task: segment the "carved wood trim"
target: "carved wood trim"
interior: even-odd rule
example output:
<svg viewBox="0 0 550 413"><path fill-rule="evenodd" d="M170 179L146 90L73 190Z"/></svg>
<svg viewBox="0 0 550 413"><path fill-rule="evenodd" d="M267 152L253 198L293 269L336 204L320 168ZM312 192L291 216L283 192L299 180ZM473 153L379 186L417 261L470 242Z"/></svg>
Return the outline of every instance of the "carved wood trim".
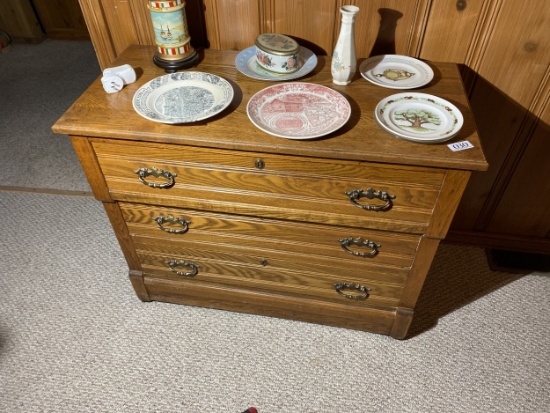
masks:
<svg viewBox="0 0 550 413"><path fill-rule="evenodd" d="M204 0L206 27L207 35L210 43L210 47L214 49L220 49L221 45L219 27L219 21L216 4L216 0Z"/></svg>
<svg viewBox="0 0 550 413"><path fill-rule="evenodd" d="M103 206L106 212L114 232L130 270L136 270L141 271L142 269L140 260L133 243L125 221L119 206L117 202L103 202Z"/></svg>
<svg viewBox="0 0 550 413"><path fill-rule="evenodd" d="M502 4L502 0L488 0L483 2L483 5L476 25L476 29L472 38L464 63L474 71L480 68L480 64L483 59L487 44L493 32Z"/></svg>
<svg viewBox="0 0 550 413"><path fill-rule="evenodd" d="M100 66L102 70L108 67L115 59L117 55L116 54L110 32L103 10L102 6L99 0L78 0L83 13L90 36L93 41L95 52Z"/></svg>
<svg viewBox="0 0 550 413"><path fill-rule="evenodd" d="M106 183L90 140L85 137L71 135L70 138L76 154L83 168L95 198L104 202L113 202L113 201L107 188Z"/></svg>
<svg viewBox="0 0 550 413"><path fill-rule="evenodd" d="M138 36L137 29L131 7L128 1L120 0L100 0L101 5L104 17L108 25L109 34L112 41L116 56L123 52L129 45L138 43Z"/></svg>
<svg viewBox="0 0 550 413"><path fill-rule="evenodd" d="M150 17L150 13L148 9L144 0L130 0L130 7L132 11L132 14L136 28L137 35L139 40L139 44L144 45L155 45L155 37L153 27L151 23Z"/></svg>
<svg viewBox="0 0 550 413"><path fill-rule="evenodd" d="M416 2L415 15L407 44L407 53L405 54L415 57L419 57L421 52L424 36L428 22L432 4L432 0L420 0Z"/></svg>
<svg viewBox="0 0 550 413"><path fill-rule="evenodd" d="M128 275L133 287L136 294L141 301L148 302L152 301L147 290L144 280L145 275L142 271L138 270L130 270Z"/></svg>
<svg viewBox="0 0 550 413"><path fill-rule="evenodd" d="M274 31L274 26L273 22L275 18L275 2L272 0L261 0L259 4L259 25L261 33L270 33Z"/></svg>
<svg viewBox="0 0 550 413"><path fill-rule="evenodd" d="M449 170L446 174L444 181L443 186L434 209L434 217L438 217L438 221L434 218L426 231L426 235L430 237L441 239L445 237L449 228L471 174L469 171Z"/></svg>
<svg viewBox="0 0 550 413"><path fill-rule="evenodd" d="M473 90L478 76L476 71L481 65L488 40L491 36L495 26L498 15L502 5L502 0L488 0L483 2L481 10L476 23L475 28L464 62L465 66L470 70L463 70L462 73L465 86L468 96L471 96Z"/></svg>
<svg viewBox="0 0 550 413"><path fill-rule="evenodd" d="M547 254L550 249L550 239L546 238L538 238L487 232L463 231L451 230L441 243L464 245L468 245L483 248L504 249L514 251L521 251L544 254Z"/></svg>
<svg viewBox="0 0 550 413"><path fill-rule="evenodd" d="M539 118L544 122L550 125L550 117L548 114L547 109L550 102L550 65L546 71L541 83L541 85L538 89L534 97L531 105L529 111Z"/></svg>
<svg viewBox="0 0 550 413"><path fill-rule="evenodd" d="M441 240L424 237L422 237L415 256L414 261L404 288L399 307L408 308L414 308L427 275L426 271L426 264L432 262L440 242Z"/></svg>
<svg viewBox="0 0 550 413"><path fill-rule="evenodd" d="M414 314L414 310L409 308L399 307L396 310L395 319L390 332L391 337L401 340L406 338L408 330L412 322Z"/></svg>

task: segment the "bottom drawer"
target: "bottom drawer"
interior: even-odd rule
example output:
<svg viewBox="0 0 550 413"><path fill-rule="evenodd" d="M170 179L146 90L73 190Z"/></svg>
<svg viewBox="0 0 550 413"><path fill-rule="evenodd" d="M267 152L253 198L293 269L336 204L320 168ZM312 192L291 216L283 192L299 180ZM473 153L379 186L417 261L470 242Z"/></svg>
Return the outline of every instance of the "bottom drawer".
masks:
<svg viewBox="0 0 550 413"><path fill-rule="evenodd" d="M219 287L267 293L281 294L289 297L306 298L360 307L395 308L399 303L403 289L403 284L393 284L380 281L384 274L373 274L372 277L364 276L343 275L335 270L333 274L302 270L285 270L261 264L246 264L244 258L239 261L224 256L217 258L196 258L191 254L179 257L171 255L139 253L144 273L151 278L168 281L174 285L178 283L212 285Z"/></svg>
<svg viewBox="0 0 550 413"><path fill-rule="evenodd" d="M198 283L184 280L180 282L143 275L138 276L148 292L148 300L168 302L177 304L192 305L259 315L283 318L377 333L381 334L392 335L399 312L394 308L381 309L343 305L338 303L326 302L304 297L297 297L242 289L230 288L223 286ZM399 335L394 338L405 338Z"/></svg>

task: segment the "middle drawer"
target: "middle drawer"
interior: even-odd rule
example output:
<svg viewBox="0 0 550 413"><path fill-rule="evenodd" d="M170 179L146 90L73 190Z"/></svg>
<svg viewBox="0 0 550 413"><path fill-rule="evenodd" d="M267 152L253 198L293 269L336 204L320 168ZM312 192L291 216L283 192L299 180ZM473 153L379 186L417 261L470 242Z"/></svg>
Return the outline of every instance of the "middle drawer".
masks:
<svg viewBox="0 0 550 413"><path fill-rule="evenodd" d="M288 270L310 271L327 274L339 273L361 278L366 274L386 282L403 284L410 268L421 237L415 235L295 222L290 222L236 215L220 214L190 210L161 207L121 202L120 207L138 254L142 251L148 254L158 252L179 257L191 254L205 258L226 256L244 263Z"/></svg>

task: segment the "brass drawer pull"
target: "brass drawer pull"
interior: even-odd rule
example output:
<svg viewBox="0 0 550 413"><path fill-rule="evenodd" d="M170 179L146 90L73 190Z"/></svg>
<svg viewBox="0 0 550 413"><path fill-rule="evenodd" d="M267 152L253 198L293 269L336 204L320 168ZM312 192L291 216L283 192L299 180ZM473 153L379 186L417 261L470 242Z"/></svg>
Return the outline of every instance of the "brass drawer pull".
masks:
<svg viewBox="0 0 550 413"><path fill-rule="evenodd" d="M143 167L133 172L138 175L140 181L144 184L150 187L155 188L169 188L175 184L175 178L177 174L167 171L153 167L149 168ZM164 177L169 181L161 183L148 182L145 178L150 177L148 176L152 176L156 178L160 177Z"/></svg>
<svg viewBox="0 0 550 413"><path fill-rule="evenodd" d="M166 262L170 270L178 275L189 277L193 277L198 274L199 266L191 262L186 261L182 260L171 260ZM190 271L180 271L176 270L176 267L184 267L190 269Z"/></svg>
<svg viewBox="0 0 550 413"><path fill-rule="evenodd" d="M348 192L344 192L348 196L351 202L356 206L365 210L379 211L386 210L392 207L393 203L392 200L396 198L396 195L391 195L386 192L382 191L376 191L372 188L368 188L367 190L355 190ZM360 198L366 197L368 199L372 199L376 198L386 203L382 205L364 205L357 202Z"/></svg>
<svg viewBox="0 0 550 413"><path fill-rule="evenodd" d="M333 285L336 291L336 292L346 298L351 299L358 300L362 300L366 299L369 295L369 291L370 289L362 285L350 283L337 283ZM352 290L352 293L346 293L342 290Z"/></svg>
<svg viewBox="0 0 550 413"><path fill-rule="evenodd" d="M364 240L360 237L354 239L352 238L344 238L339 240L341 246L344 251L355 256L364 257L373 257L378 254L378 250L381 246L381 245L369 240ZM368 252L357 252L353 251L348 248L351 244L360 247L364 247L372 249Z"/></svg>
<svg viewBox="0 0 550 413"><path fill-rule="evenodd" d="M188 231L190 222L185 220L181 218L174 218L171 214L166 217L161 215L153 219L155 220L159 229L168 233L177 234L182 234ZM175 224L181 225L182 228L167 228L162 225L166 223L170 223L168 224L177 225Z"/></svg>

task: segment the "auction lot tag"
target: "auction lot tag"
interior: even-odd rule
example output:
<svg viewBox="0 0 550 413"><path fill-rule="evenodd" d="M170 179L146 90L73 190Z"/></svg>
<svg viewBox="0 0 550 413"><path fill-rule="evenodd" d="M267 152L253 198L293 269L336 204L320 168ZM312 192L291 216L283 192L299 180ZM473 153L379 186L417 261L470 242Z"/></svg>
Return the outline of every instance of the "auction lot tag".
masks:
<svg viewBox="0 0 550 413"><path fill-rule="evenodd" d="M465 140L465 141L456 142L451 144L446 145L454 152L455 152L471 148L475 147L470 143L471 142Z"/></svg>

